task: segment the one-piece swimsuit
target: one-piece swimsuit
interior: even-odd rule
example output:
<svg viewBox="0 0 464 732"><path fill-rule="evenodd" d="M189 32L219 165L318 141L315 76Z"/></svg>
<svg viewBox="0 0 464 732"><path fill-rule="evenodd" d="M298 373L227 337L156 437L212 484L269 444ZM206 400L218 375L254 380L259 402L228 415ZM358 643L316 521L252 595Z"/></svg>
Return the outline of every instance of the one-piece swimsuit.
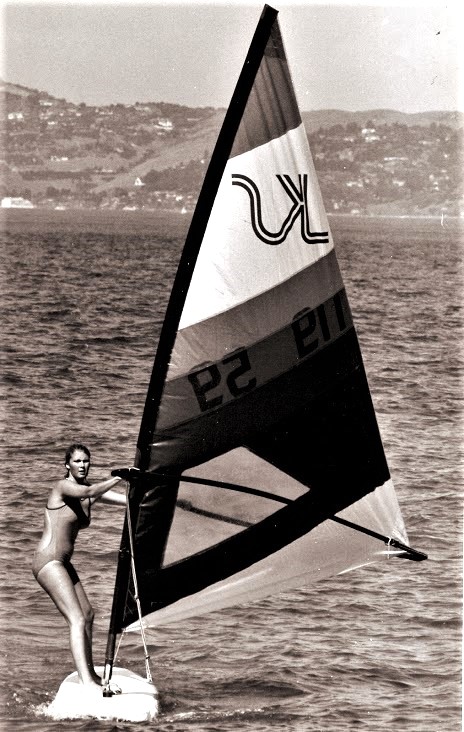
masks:
<svg viewBox="0 0 464 732"><path fill-rule="evenodd" d="M43 567L50 562L59 561L65 566L74 584L80 581L70 560L73 553L75 540L79 530L89 527L91 504L90 498L85 499L88 503L88 514L84 511L83 502L79 498L64 496L64 503L56 507L46 506L44 532L33 558L32 569L33 573L36 578Z"/></svg>

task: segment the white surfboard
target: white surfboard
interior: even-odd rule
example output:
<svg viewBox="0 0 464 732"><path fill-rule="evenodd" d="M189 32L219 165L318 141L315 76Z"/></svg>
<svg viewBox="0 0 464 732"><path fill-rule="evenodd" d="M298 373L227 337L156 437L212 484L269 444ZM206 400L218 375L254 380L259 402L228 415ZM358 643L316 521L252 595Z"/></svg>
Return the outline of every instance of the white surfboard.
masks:
<svg viewBox="0 0 464 732"><path fill-rule="evenodd" d="M77 672L68 675L61 684L55 698L46 710L46 714L55 720L83 718L90 717L100 719L114 719L137 722L148 721L155 719L158 713L158 706L157 691L155 686L142 677L124 668L114 667L111 682L121 688L121 693L110 697L96 696L88 693L80 683ZM103 674L103 667L96 667L97 673Z"/></svg>

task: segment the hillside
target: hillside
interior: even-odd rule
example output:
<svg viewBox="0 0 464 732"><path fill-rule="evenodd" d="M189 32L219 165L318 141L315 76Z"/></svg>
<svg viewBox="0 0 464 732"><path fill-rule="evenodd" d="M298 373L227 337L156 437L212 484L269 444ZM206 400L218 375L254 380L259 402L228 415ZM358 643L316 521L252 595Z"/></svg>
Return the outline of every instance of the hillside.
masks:
<svg viewBox="0 0 464 732"><path fill-rule="evenodd" d="M460 112L432 111L411 114L389 109L378 109L359 112L354 112L339 110L324 110L305 112L301 114L308 134L315 132L321 127L330 128L340 124L345 126L349 124L355 124L364 128L369 120L376 126L406 125L408 127L429 127L433 125L444 125L453 129L464 128L464 114Z"/></svg>
<svg viewBox="0 0 464 732"><path fill-rule="evenodd" d="M212 108L192 108L160 102L94 107L73 104L40 91L9 83L0 83L3 100L2 139L5 157L2 163L2 198L25 198L38 207L133 208L176 208L189 210L193 208L225 111ZM419 114L407 114L393 110L372 110L364 112L348 112L340 110L320 110L302 113L327 209L333 212L373 213L377 210L402 214L425 213L459 215L462 209L462 181L461 174L463 113L437 111Z"/></svg>

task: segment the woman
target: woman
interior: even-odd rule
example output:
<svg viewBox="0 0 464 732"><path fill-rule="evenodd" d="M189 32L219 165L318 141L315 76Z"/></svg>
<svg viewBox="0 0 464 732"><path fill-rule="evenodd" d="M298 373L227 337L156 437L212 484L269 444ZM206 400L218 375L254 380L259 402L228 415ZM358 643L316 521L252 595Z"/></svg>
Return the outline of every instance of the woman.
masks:
<svg viewBox="0 0 464 732"><path fill-rule="evenodd" d="M126 505L126 496L111 490L122 478L116 477L92 485L87 480L90 464L90 451L82 444L72 444L67 451L65 459L66 477L58 481L52 488L46 505L44 531L34 556L32 568L34 576L49 595L65 618L69 625L71 650L81 683L85 685L89 691L98 691L101 695L101 679L95 672L92 657L92 630L94 613L76 571L70 561L78 531L90 525L91 505L97 500L116 505Z"/></svg>

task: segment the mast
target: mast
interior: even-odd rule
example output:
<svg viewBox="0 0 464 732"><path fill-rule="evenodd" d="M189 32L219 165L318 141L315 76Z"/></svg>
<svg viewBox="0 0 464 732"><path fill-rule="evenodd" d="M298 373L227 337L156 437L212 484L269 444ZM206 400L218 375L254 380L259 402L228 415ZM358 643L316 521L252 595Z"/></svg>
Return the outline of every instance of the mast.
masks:
<svg viewBox="0 0 464 732"><path fill-rule="evenodd" d="M177 330L191 278L219 185L258 70L278 12L269 6L265 5L256 29L211 158L187 235L168 305L157 348L140 427L134 464L141 471L146 471L149 462L150 446L154 432L170 358L174 346ZM126 516L121 540L108 636L105 663L105 682L111 678L117 635L121 632L125 605L130 583L130 558L128 521ZM132 526L137 527L138 508L143 495L137 491L136 481L131 476L128 494L128 509L131 513Z"/></svg>

